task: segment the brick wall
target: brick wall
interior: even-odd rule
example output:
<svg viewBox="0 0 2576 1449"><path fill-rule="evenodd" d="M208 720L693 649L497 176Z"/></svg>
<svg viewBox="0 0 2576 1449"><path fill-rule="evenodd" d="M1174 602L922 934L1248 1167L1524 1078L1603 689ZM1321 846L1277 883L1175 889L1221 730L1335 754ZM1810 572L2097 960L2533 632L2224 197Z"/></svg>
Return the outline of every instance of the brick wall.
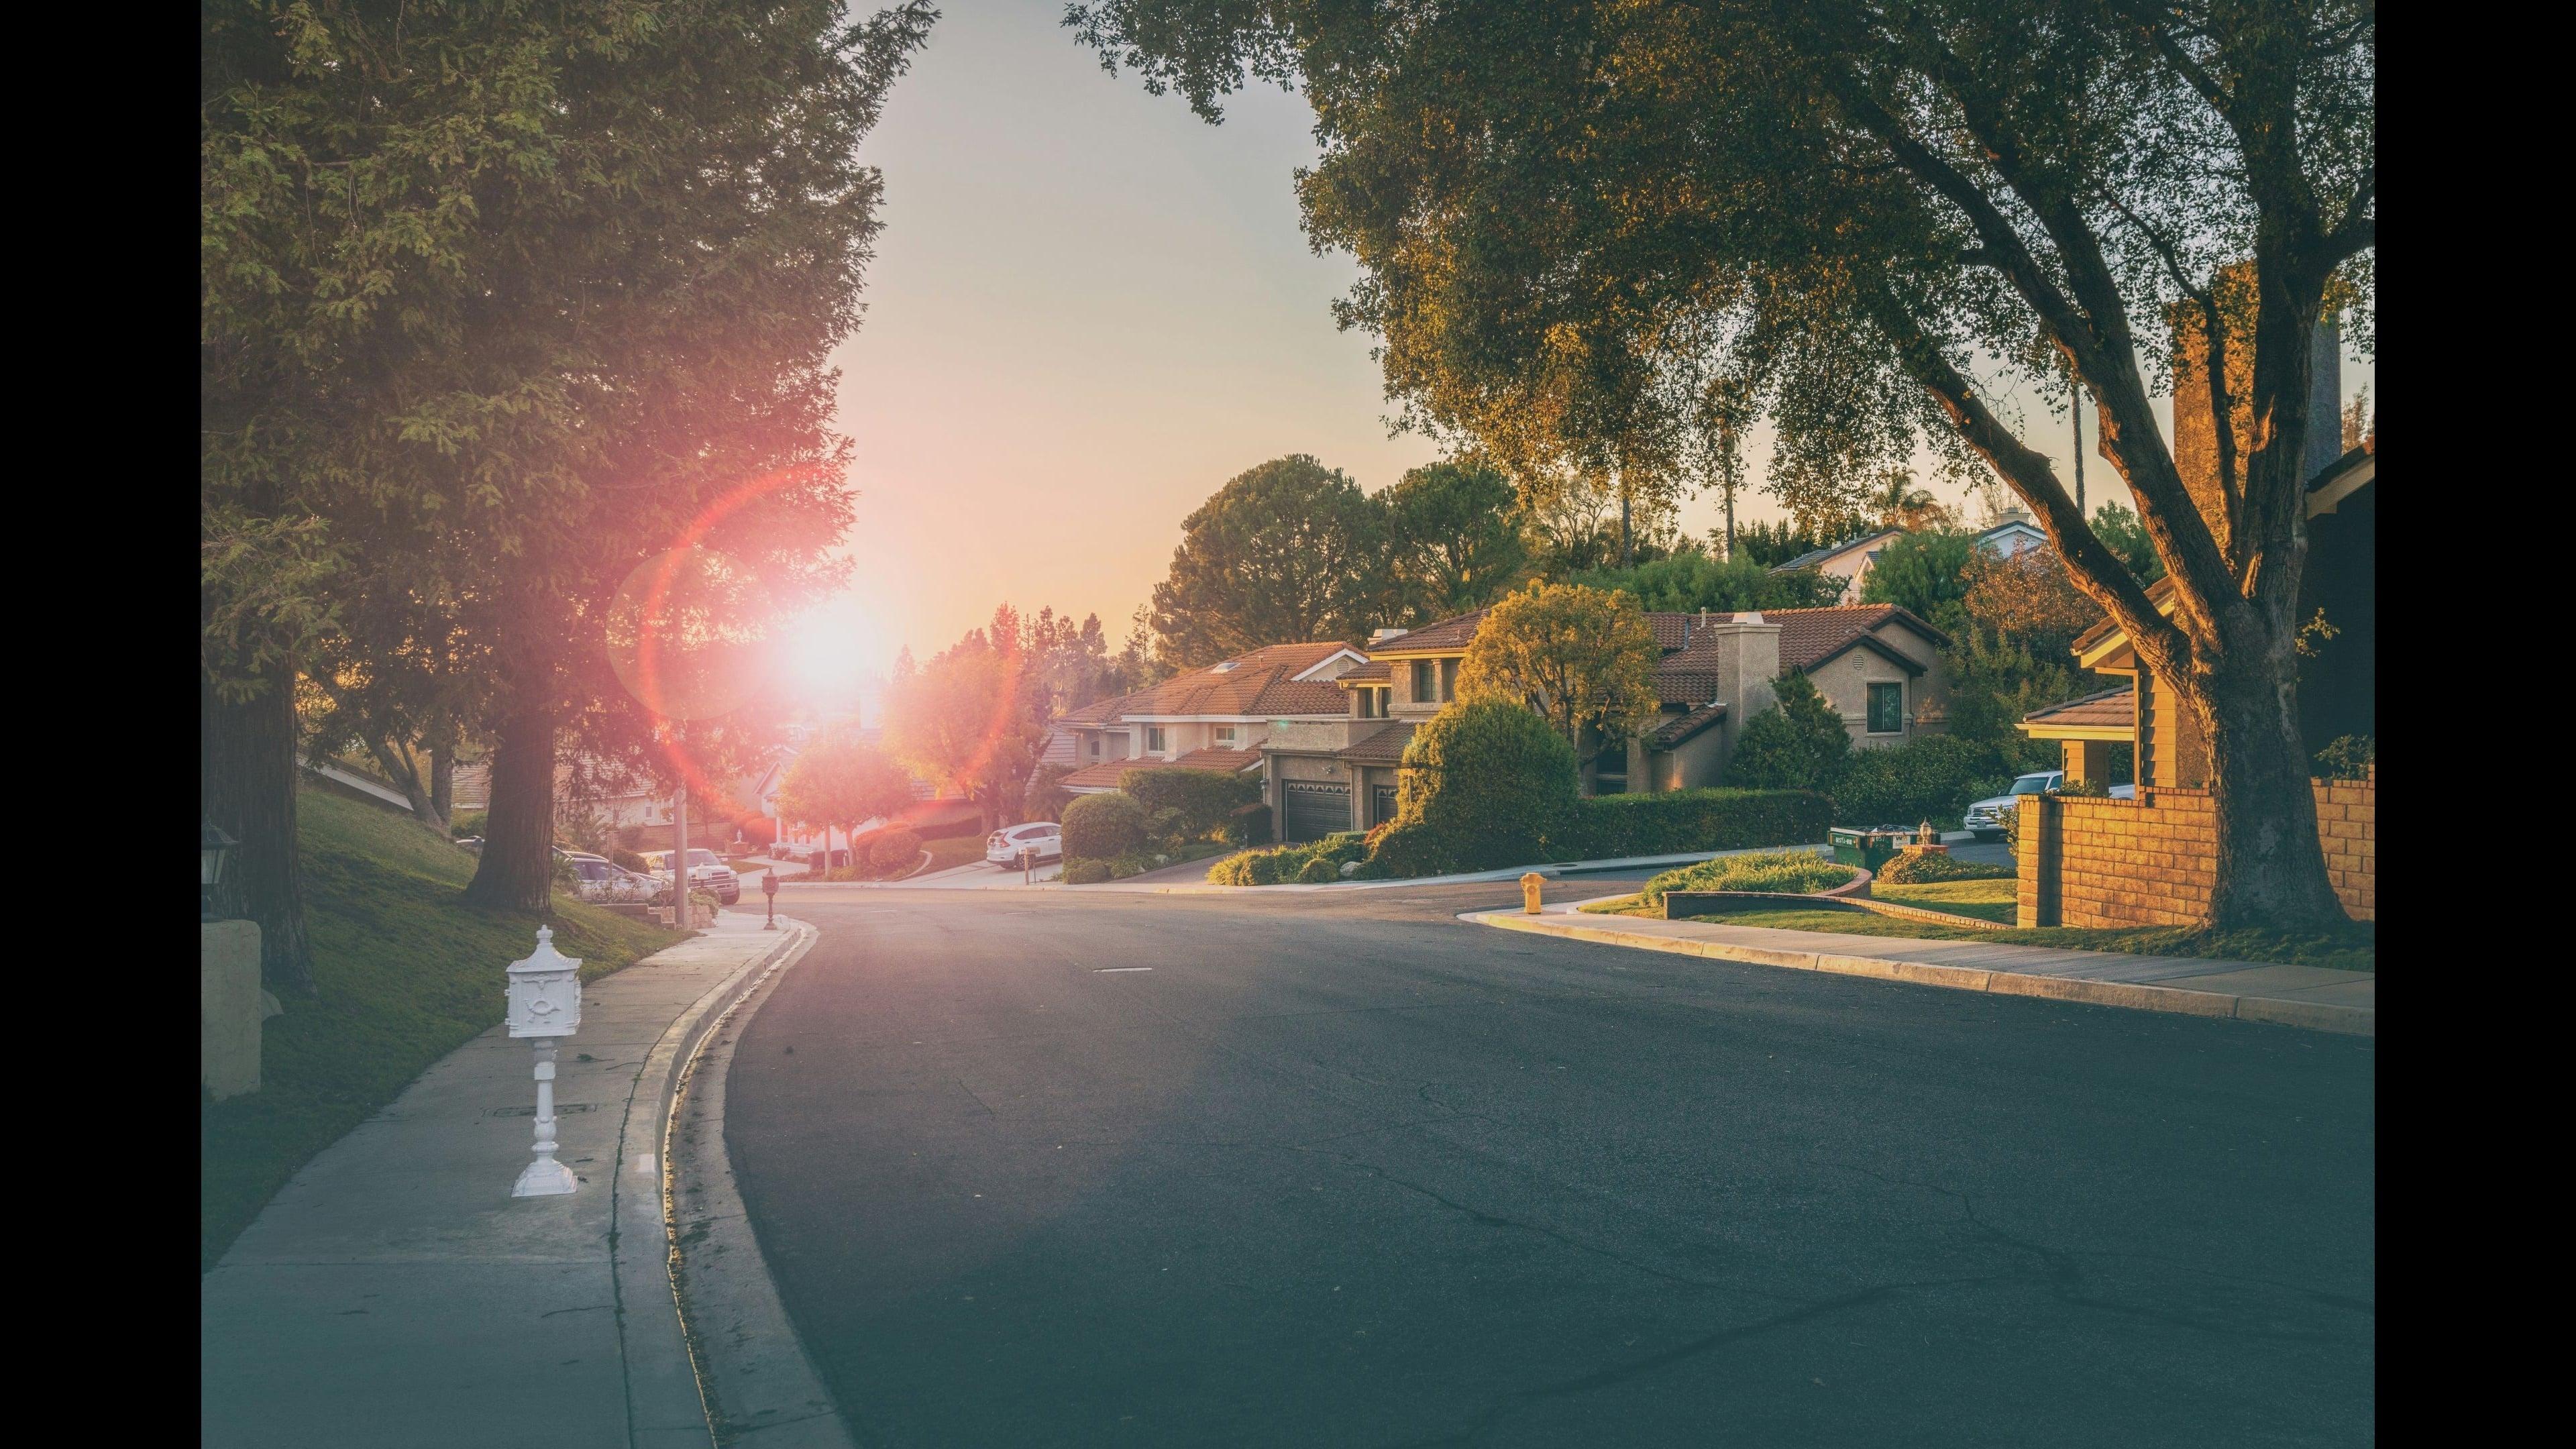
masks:
<svg viewBox="0 0 2576 1449"><path fill-rule="evenodd" d="M2214 824L2210 796L2206 790L2150 789L2137 800L2032 796L2021 801L2017 924L2096 928L2195 924L2205 916L2213 885ZM2375 765L2368 781L2312 781L2328 871L2345 910L2357 920L2375 920Z"/></svg>

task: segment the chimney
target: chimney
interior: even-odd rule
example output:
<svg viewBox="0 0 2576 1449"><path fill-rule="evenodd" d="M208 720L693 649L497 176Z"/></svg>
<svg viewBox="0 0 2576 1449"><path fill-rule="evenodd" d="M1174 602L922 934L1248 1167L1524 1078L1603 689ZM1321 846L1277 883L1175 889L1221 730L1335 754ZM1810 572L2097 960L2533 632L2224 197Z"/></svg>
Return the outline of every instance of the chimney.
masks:
<svg viewBox="0 0 2576 1449"><path fill-rule="evenodd" d="M1721 741L1717 781L1724 783L1724 767L1748 719L1768 710L1777 702L1773 682L1780 673L1780 625L1769 622L1757 611L1746 611L1704 626L1708 652L1713 654L1717 701L1728 705L1727 717L1719 730Z"/></svg>
<svg viewBox="0 0 2576 1449"><path fill-rule="evenodd" d="M1369 641L1372 646L1381 644L1387 640L1401 635L1409 631L1400 628L1386 627L1381 627L1374 630Z"/></svg>

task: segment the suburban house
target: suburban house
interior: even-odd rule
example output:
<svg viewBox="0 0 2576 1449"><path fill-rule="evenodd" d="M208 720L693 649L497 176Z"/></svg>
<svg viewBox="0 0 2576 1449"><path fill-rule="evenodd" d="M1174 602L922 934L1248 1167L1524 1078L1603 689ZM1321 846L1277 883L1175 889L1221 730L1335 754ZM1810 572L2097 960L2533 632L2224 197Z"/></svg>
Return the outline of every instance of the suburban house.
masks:
<svg viewBox="0 0 2576 1449"><path fill-rule="evenodd" d="M1787 668L1803 669L1842 717L1857 746L1893 745L1945 727L1948 691L1938 651L1948 638L1900 606L1870 605L1723 614L1649 613L1647 619L1662 653L1656 676L1663 717L1638 740L1584 742L1581 787L1590 794L1676 790L1718 784L1745 722L1772 705L1774 680ZM1398 767L1417 726L1454 698L1461 661L1488 611L1480 610L1408 631L1382 631L1368 646L1368 661L1343 671L1333 683L1348 696L1348 708L1330 720L1288 721L1273 729L1263 747L1277 835L1291 841L1378 825L1394 815Z"/></svg>
<svg viewBox="0 0 2576 1449"><path fill-rule="evenodd" d="M1262 744L1281 724L1339 719L1350 703L1335 682L1344 672L1366 663L1366 655L1337 640L1269 646L1179 675L1152 686L1072 712L1055 723L1070 738L1078 767L1059 782L1069 794L1113 792L1129 770L1174 767L1247 774L1263 769Z"/></svg>
<svg viewBox="0 0 2576 1449"><path fill-rule="evenodd" d="M2208 848L2208 752L2199 723L2168 684L2140 659L2123 631L2107 619L2074 642L2076 658L2086 668L2130 681L2114 689L2031 713L2018 727L2031 738L2061 741L2070 779L2102 779L2115 746L2129 746L2138 788L2134 801L2040 797L2037 838L2021 855L2021 925L2115 926L2184 924L2206 905L2213 880ZM2301 735L2312 753L2341 736L2375 734L2375 431L2360 446L2334 457L2331 437L2309 439L2309 459L2330 458L2310 474L2305 506L2308 545L2296 616L2323 619L2331 630L2304 646L2299 683ZM2329 871L2346 910L2357 919L2375 919L2375 769L2366 781L2313 781ZM2159 579L2146 594L2168 616L2175 607L2170 579ZM2187 449L2176 447L2177 464L2191 462Z"/></svg>
<svg viewBox="0 0 2576 1449"><path fill-rule="evenodd" d="M1867 573L1886 546L1909 530L1891 526L1847 542L1813 550L1772 568L1771 573L1782 574L1810 568L1845 581L1840 599L1856 600L1865 584ZM1976 545L1990 554L2007 559L2048 544L2047 536L2026 511L2016 508L2005 512L1997 523L1976 535Z"/></svg>
<svg viewBox="0 0 2576 1449"><path fill-rule="evenodd" d="M1843 591L1839 597L1846 600L1857 598L1868 570L1886 545L1906 532L1904 528L1891 526L1853 540L1808 552L1772 568L1770 573L1783 574L1809 568L1844 581Z"/></svg>

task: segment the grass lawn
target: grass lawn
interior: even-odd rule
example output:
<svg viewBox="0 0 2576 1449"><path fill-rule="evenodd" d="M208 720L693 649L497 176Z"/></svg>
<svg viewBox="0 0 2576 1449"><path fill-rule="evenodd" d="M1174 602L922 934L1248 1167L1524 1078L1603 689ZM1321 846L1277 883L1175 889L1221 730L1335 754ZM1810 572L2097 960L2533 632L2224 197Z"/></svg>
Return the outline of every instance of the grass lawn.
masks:
<svg viewBox="0 0 2576 1449"><path fill-rule="evenodd" d="M2002 923L2010 926L2016 915L2018 882L2011 878L1947 881L1905 885L1872 885L1869 894L1874 899Z"/></svg>
<svg viewBox="0 0 2576 1449"><path fill-rule="evenodd" d="M925 874L949 869L965 864L984 861L987 837L983 834L924 841L930 860L917 874Z"/></svg>
<svg viewBox="0 0 2576 1449"><path fill-rule="evenodd" d="M469 909L458 896L474 871L476 858L408 819L310 787L299 794L300 840L317 999L282 999L286 1013L264 1023L261 1090L215 1105L201 1092L201 1269L210 1268L270 1197L310 1158L390 1101L429 1065L503 1018L506 964L532 951L539 916ZM597 979L686 936L557 895L549 917L558 950L583 960L582 979Z"/></svg>
<svg viewBox="0 0 2576 1449"><path fill-rule="evenodd" d="M2164 927L2117 929L2047 928L1994 930L1947 926L1850 910L1766 904L1709 918L1729 925L1914 939L1965 940L2066 949L2308 965L2347 970L2375 971L2375 926L2360 923L2334 935L2306 936L2259 930L2216 932ZM1873 887L1872 898L2009 922L2013 880L1943 882L1912 886ZM1581 907L1586 912L1661 917L1661 906L1633 895Z"/></svg>

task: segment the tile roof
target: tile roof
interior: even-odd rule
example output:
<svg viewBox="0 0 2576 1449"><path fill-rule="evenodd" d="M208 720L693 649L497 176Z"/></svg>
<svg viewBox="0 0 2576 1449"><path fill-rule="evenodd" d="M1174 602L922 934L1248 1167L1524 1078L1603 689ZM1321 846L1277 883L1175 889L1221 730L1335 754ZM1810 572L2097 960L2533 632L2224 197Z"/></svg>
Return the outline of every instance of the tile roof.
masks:
<svg viewBox="0 0 2576 1449"><path fill-rule="evenodd" d="M2022 722L2026 724L2046 724L2064 727L2100 727L2123 728L2132 726L2135 720L2136 692L2133 682L2097 692L2029 713Z"/></svg>
<svg viewBox="0 0 2576 1449"><path fill-rule="evenodd" d="M1354 764L1392 766L1400 763L1405 749L1416 731L1416 721L1396 722L1334 753L1334 758Z"/></svg>
<svg viewBox="0 0 2576 1449"><path fill-rule="evenodd" d="M1190 751L1171 762L1172 767L1234 773L1241 772L1259 764L1264 757L1259 749L1237 749L1210 747Z"/></svg>
<svg viewBox="0 0 2576 1449"><path fill-rule="evenodd" d="M1254 719L1303 714L1341 715L1349 708L1344 695L1333 680L1297 680L1293 676L1318 665L1349 646L1335 640L1270 646L1192 671L1067 717L1088 726L1144 716L1220 716Z"/></svg>
<svg viewBox="0 0 2576 1449"><path fill-rule="evenodd" d="M1938 645L1950 642L1947 636L1906 609L1889 603L1762 611L1766 621L1782 625L1781 660L1784 667L1811 668L1892 623L1902 624ZM1649 612L1646 619L1658 645L1666 652L1663 668L1705 673L1714 671L1713 651L1686 647L1685 640L1698 645L1697 626L1733 622L1737 614L1713 611L1708 613ZM1375 645L1378 652L1464 651L1489 610L1480 610L1431 624Z"/></svg>
<svg viewBox="0 0 2576 1449"><path fill-rule="evenodd" d="M1338 685L1346 688L1355 684L1391 682L1392 674L1392 662L1380 660L1374 660L1368 663L1353 667L1338 676L1334 682Z"/></svg>
<svg viewBox="0 0 2576 1449"><path fill-rule="evenodd" d="M1159 756L1147 755L1095 763L1070 773L1058 781L1061 787L1079 790L1105 790L1119 788L1128 771L1176 768L1205 770L1226 773L1238 773L1259 764L1264 757L1259 749L1201 748L1168 760Z"/></svg>
<svg viewBox="0 0 2576 1449"><path fill-rule="evenodd" d="M1105 724L1114 717L1114 713L1121 700L1121 696L1097 701L1058 717L1057 724L1067 726L1083 726Z"/></svg>
<svg viewBox="0 0 2576 1449"><path fill-rule="evenodd" d="M1710 703L1691 710L1665 722L1646 736L1649 749L1668 750L1686 741L1723 720L1729 711L1725 703Z"/></svg>
<svg viewBox="0 0 2576 1449"><path fill-rule="evenodd" d="M1365 650L1372 658L1381 653L1405 653L1431 651L1464 650L1491 609L1486 608L1438 621L1387 639L1376 641Z"/></svg>

